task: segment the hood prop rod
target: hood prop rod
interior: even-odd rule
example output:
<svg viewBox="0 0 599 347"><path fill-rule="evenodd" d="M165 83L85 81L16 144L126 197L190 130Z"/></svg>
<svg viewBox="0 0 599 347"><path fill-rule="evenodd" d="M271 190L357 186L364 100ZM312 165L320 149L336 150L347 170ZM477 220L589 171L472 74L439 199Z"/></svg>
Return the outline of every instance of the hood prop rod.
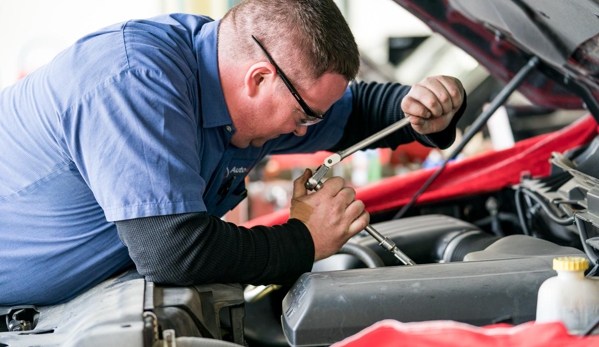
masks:
<svg viewBox="0 0 599 347"><path fill-rule="evenodd" d="M401 210L395 215L393 219L399 219L406 213L408 209L412 207L418 198L433 182L441 173L445 168L448 162L456 157L463 149L467 144L481 129L500 106L502 106L508 98L524 81L530 72L533 71L539 62L539 57L533 56L502 89L493 100L488 108L479 115L465 133L461 142L444 161L437 171L435 171L417 192L413 196L409 203L403 206Z"/></svg>

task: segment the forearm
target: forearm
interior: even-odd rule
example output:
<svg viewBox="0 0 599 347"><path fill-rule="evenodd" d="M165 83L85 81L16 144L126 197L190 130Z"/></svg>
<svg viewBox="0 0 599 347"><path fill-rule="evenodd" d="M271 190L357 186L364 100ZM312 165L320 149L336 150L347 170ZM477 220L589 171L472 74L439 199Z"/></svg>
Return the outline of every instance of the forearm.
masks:
<svg viewBox="0 0 599 347"><path fill-rule="evenodd" d="M334 152L345 149L365 138L379 131L405 117L405 115L401 109L401 103L406 94L410 91L411 86L406 86L395 83L386 83L384 84L359 82L350 86L353 96L352 112L345 127L343 136L339 142L329 150ZM394 149L398 146L415 140L426 146L444 148L449 147L455 139L455 128L466 107L466 100L464 95L464 101L447 128L440 132L427 135L422 135L413 130L410 126L401 129L372 144L367 148L379 148L386 147Z"/></svg>
<svg viewBox="0 0 599 347"><path fill-rule="evenodd" d="M160 283L183 285L206 283L225 283L229 282L259 284L290 284L304 272L310 271L314 258L314 248L309 231L303 223L293 219L283 225L271 227L258 226L250 229L239 227L203 213L183 214L142 218L116 222L119 235L124 244L128 247L130 256L136 265L138 271L150 281Z"/></svg>

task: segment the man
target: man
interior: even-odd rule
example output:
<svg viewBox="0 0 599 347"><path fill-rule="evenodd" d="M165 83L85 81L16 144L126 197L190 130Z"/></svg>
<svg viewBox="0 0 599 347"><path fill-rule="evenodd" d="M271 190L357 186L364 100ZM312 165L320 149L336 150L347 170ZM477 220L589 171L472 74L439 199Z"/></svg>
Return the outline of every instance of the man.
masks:
<svg viewBox="0 0 599 347"><path fill-rule="evenodd" d="M342 178L329 178L320 191L308 195L304 185L310 174L309 169L295 183L289 222L280 226L245 229L218 219L245 197L244 178L259 160L270 153L292 153L343 149L411 113L411 126L373 145L392 147L415 140L430 146L448 147L455 138L455 124L465 106L462 86L456 79L442 76L429 78L411 88L394 84L347 84L356 77L359 66L358 50L348 26L332 0L246 0L231 10L220 22L199 16L179 14L117 24L83 38L46 65L0 94L0 176L0 232L3 238L0 253L0 305L32 304L43 305L65 302L101 281L134 265L149 281L182 285L211 282L268 283L292 283L300 274L310 270L313 261L329 257L369 222L369 215Z"/></svg>

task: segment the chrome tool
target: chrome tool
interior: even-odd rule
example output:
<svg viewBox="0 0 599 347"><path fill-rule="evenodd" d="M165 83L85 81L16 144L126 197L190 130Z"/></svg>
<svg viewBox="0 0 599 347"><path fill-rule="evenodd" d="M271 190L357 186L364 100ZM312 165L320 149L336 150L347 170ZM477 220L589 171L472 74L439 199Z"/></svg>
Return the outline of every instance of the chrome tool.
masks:
<svg viewBox="0 0 599 347"><path fill-rule="evenodd" d="M322 180L331 167L342 161L346 157L356 152L394 132L408 125L409 123L409 117L406 117L371 136L361 141L345 150L334 153L325 159L323 164L318 167L313 175L306 182L305 187L310 190L320 190L323 184ZM371 236L375 238L383 248L390 252L405 265L417 265L408 256L398 249L394 242L380 233L369 224L365 229Z"/></svg>

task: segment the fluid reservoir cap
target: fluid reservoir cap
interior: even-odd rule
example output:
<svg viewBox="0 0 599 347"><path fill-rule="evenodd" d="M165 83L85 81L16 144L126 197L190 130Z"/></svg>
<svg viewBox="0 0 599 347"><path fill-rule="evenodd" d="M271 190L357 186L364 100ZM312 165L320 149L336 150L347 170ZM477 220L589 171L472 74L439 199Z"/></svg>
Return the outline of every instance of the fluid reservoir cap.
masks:
<svg viewBox="0 0 599 347"><path fill-rule="evenodd" d="M583 257L558 257L553 259L553 269L556 271L583 271L588 269L588 260Z"/></svg>

